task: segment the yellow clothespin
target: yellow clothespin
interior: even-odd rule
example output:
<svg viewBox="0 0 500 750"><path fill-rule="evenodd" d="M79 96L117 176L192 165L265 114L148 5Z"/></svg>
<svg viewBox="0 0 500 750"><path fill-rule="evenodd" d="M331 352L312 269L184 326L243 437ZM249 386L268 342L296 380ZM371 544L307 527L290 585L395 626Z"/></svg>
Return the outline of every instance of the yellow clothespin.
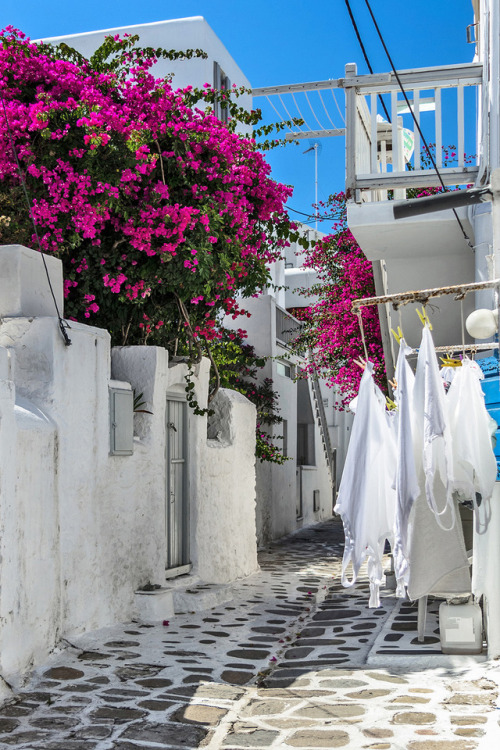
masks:
<svg viewBox="0 0 500 750"><path fill-rule="evenodd" d="M440 357L443 367L458 367L462 366L462 361L458 359L452 358L447 355L446 357Z"/></svg>
<svg viewBox="0 0 500 750"><path fill-rule="evenodd" d="M396 404L393 400L388 397L386 397L386 403L388 410L393 410L397 409L397 405Z"/></svg>
<svg viewBox="0 0 500 750"><path fill-rule="evenodd" d="M433 328L430 320L427 314L425 307L422 307L422 313L417 307L416 311L422 324L425 328L426 324L432 332Z"/></svg>
<svg viewBox="0 0 500 750"><path fill-rule="evenodd" d="M391 328L391 333L394 337L397 343L398 345L404 336L403 332L400 326L398 326L397 331Z"/></svg>

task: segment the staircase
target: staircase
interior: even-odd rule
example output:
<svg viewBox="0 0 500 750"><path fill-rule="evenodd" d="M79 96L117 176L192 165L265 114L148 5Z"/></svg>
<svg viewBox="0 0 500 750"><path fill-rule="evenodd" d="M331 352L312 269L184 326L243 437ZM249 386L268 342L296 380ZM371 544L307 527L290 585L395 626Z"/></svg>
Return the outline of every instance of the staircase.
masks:
<svg viewBox="0 0 500 750"><path fill-rule="evenodd" d="M309 381L312 387L312 393L316 418L320 431L323 450L329 471L333 492L333 497L335 500L336 490L336 450L332 448L328 425L320 388L317 379L310 377Z"/></svg>

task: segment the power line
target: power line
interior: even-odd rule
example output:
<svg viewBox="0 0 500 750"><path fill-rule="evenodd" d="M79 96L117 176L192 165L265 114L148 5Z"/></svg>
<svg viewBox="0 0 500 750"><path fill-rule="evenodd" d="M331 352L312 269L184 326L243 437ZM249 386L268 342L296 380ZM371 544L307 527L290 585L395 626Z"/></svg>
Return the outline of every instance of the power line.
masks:
<svg viewBox="0 0 500 750"><path fill-rule="evenodd" d="M287 205L286 209L298 214L305 216L312 220L318 220L316 219L322 220L337 219L339 218L338 214L334 214L320 215L318 216L303 212L293 208ZM307 222L302 222L305 223Z"/></svg>
<svg viewBox="0 0 500 750"><path fill-rule="evenodd" d="M350 18L352 24L355 32L364 57L366 63L371 74L373 74L373 69L371 65L355 20L349 3L349 0L345 0L346 5ZM381 103L385 113L388 122L391 123L391 119L388 111L384 101L381 95L379 93L378 97Z"/></svg>
<svg viewBox="0 0 500 750"><path fill-rule="evenodd" d="M38 246L42 259L48 283L55 307L58 319L60 330L64 340L65 345L68 346L72 343L65 329L71 326L63 320L60 314L57 302L51 281L44 254L42 250L41 244L36 224L34 218L32 206L28 193L24 177L14 142L13 135L8 117L4 98L2 93L0 92L4 116L8 131L10 144L15 160L25 199L33 226Z"/></svg>
<svg viewBox="0 0 500 750"><path fill-rule="evenodd" d="M373 22L378 35L404 98L415 125L419 133L431 162L440 182L444 192L449 192L443 180L418 121L394 64L370 5L369 0L364 0ZM471 249L474 249L473 245L465 230L456 210L452 209L466 242Z"/></svg>

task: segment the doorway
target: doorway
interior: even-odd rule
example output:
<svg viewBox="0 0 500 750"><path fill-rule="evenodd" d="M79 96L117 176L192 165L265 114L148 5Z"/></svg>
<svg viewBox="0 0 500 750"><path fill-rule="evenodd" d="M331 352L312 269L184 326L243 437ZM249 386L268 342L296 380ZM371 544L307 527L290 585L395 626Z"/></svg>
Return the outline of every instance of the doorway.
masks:
<svg viewBox="0 0 500 750"><path fill-rule="evenodd" d="M166 412L166 490L165 529L167 544L166 578L170 578L188 573L190 569L189 534L188 470L187 429L187 405L185 400L169 397L167 401Z"/></svg>

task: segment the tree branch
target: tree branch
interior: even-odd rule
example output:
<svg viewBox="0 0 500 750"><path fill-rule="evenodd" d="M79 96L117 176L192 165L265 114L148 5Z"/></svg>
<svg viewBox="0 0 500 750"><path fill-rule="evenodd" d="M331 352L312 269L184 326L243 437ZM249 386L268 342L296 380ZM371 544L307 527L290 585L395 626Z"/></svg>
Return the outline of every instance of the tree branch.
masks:
<svg viewBox="0 0 500 750"><path fill-rule="evenodd" d="M174 293L175 298L180 312L187 326L189 337L189 342L195 345L197 351L197 355L195 358L191 357L183 361L188 361L192 364L198 364L201 362L203 355L200 344L193 332L188 312L182 300L178 295Z"/></svg>
<svg viewBox="0 0 500 750"><path fill-rule="evenodd" d="M205 347L206 351L211 363L212 368L213 366L215 377L215 385L212 391L208 395L207 405L209 405L217 393L220 387L220 376L218 368L216 363L213 357L210 347L206 338L205 339Z"/></svg>

